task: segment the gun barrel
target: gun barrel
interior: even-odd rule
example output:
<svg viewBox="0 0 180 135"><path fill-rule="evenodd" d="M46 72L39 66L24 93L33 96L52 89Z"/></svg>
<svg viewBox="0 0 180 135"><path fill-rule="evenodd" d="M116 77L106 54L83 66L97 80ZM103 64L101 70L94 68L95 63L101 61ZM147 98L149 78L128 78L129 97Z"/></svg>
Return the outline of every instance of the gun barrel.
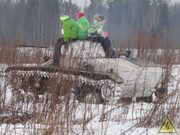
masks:
<svg viewBox="0 0 180 135"><path fill-rule="evenodd" d="M51 48L47 46L34 45L21 44L15 45L18 47L29 47L42 48Z"/></svg>

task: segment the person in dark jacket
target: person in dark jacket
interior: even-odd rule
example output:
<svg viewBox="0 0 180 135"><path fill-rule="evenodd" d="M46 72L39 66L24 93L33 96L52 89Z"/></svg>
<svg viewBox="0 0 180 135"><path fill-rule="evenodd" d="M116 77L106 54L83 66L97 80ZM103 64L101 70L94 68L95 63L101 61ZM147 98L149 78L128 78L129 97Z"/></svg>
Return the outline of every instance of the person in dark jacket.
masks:
<svg viewBox="0 0 180 135"><path fill-rule="evenodd" d="M87 40L88 38L88 31L89 23L86 17L85 18L85 14L83 10L81 10L77 15L78 21L76 22L77 28L77 39L80 40Z"/></svg>
<svg viewBox="0 0 180 135"><path fill-rule="evenodd" d="M100 15L95 15L94 18L92 26L91 24L88 30L88 35L90 40L96 41L101 43L103 48L105 52L107 57L113 57L111 56L115 53L114 52L111 46L111 43L107 35L107 33L103 32L103 26L104 26L106 21L105 20L104 16Z"/></svg>
<svg viewBox="0 0 180 135"><path fill-rule="evenodd" d="M103 31L103 26L104 26L106 21L105 20L104 16L100 15L96 15L95 14L94 19L92 26L91 24L88 30L88 35L90 40L99 42L100 43L101 43L103 48L105 52L107 57L118 57L123 55L127 57L131 54L131 51L126 51L122 52L116 51L112 48L110 39L109 38L107 33Z"/></svg>
<svg viewBox="0 0 180 135"><path fill-rule="evenodd" d="M61 54L61 46L64 44L66 44L73 41L77 40L77 27L75 21L73 19L69 19L69 16L64 14L60 16L60 19L63 23L61 32L62 32L63 37L58 39L55 45L55 49L53 61L54 61L53 65L55 66L59 66L59 58Z"/></svg>

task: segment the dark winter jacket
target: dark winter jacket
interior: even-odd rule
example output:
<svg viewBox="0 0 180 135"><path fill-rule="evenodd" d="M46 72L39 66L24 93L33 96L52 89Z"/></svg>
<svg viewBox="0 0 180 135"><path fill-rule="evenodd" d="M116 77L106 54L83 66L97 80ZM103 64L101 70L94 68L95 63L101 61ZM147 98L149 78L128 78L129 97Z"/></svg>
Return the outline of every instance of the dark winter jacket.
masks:
<svg viewBox="0 0 180 135"><path fill-rule="evenodd" d="M75 21L71 19L66 19L64 22L62 28L63 26L64 36L64 42L68 42L70 38L71 39L76 39L77 37L77 27Z"/></svg>
<svg viewBox="0 0 180 135"><path fill-rule="evenodd" d="M82 17L76 22L77 28L77 36L79 40L84 40L88 39L88 30L89 24L88 20L84 17Z"/></svg>

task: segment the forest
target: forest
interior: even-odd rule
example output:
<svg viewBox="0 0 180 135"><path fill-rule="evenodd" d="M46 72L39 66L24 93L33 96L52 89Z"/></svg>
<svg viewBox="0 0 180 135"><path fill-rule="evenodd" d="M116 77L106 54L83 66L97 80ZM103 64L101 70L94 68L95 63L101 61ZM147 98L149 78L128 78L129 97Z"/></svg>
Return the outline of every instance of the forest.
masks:
<svg viewBox="0 0 180 135"><path fill-rule="evenodd" d="M84 7L84 9L86 16L90 23L92 23L94 14L101 14L105 16L106 20L106 24L103 31L107 31L112 42L114 47L122 47L122 44L130 44L130 47L136 47L137 43L133 42L140 36L141 37L148 38L148 41L145 46L151 49L151 40L156 40L160 41L158 46L163 48L167 46L174 48L179 48L180 38L179 40L180 30L180 15L179 17L180 9L180 5L176 4L172 6L162 0L113 0L109 1L101 0L90 0L90 5ZM28 44L35 44L46 45L46 43L54 44L57 39L62 36L61 31L62 24L59 18L60 14L65 12L73 19L77 22L77 14L81 9L77 4L73 4L71 0L63 1L65 0L16 0L18 1L10 0L0 0L0 40L6 42L10 41L15 40L19 43L24 42ZM131 40L131 44L129 43Z"/></svg>

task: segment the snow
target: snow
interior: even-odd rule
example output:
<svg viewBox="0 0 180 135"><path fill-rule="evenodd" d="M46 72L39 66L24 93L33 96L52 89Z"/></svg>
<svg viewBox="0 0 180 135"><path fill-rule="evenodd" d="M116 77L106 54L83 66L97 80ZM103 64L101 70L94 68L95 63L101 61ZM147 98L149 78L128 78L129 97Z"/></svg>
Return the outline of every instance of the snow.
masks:
<svg viewBox="0 0 180 135"><path fill-rule="evenodd" d="M136 125L136 121L131 120L140 114L135 114L138 113L139 113L139 109L142 109L141 106L148 109L149 106L151 105L145 104L142 105L141 103L139 104L130 105L129 108L131 108L129 111L129 112L125 118L119 118L119 116L123 115L120 113L123 113L121 109L123 109L120 107L116 108L116 110L111 114L109 122L105 121L104 122L100 122L101 117L100 113L103 108L102 104L98 106L94 105L90 105L93 111L93 114L95 114L95 118L88 124L86 128L90 130L90 132L94 134L95 135L102 135L100 134L113 135L123 134L127 135L135 134L139 135L140 134L151 134L153 135L157 133L158 132L158 128L150 128L152 129L144 128L138 128L135 126L132 125ZM29 124L24 125L20 124L13 125L9 125L3 124L0 129L0 133L5 133L8 127L7 134L25 134L29 135L28 131L25 126L26 126ZM78 115L75 115L81 119L84 113L82 110L78 109L78 112L75 113ZM77 124L78 125L73 127L75 131L76 131L80 134L81 132L82 131L78 132L77 129L82 128L81 126ZM45 126L36 124L36 128L40 128L44 129L42 128ZM83 104L79 106L83 108L84 108L84 105ZM111 107L108 107L108 109L111 109ZM88 117L88 114L85 116ZM132 114L130 113L135 112ZM137 111L132 111L135 110ZM108 127L107 129L105 128Z"/></svg>
<svg viewBox="0 0 180 135"><path fill-rule="evenodd" d="M146 127L148 128L140 126L140 121L149 114L153 110L154 104L152 103L145 103L143 102L127 104L120 103L115 105L107 104L109 105L96 105L80 103L75 101L76 108L71 107L74 109L70 115L74 116L73 120L74 119L76 123L71 130L75 131L78 134L82 134L83 125L82 123L84 119L93 118L93 119L89 121L85 127L84 126L85 130L84 134L101 135L144 135L156 135L161 125L152 128ZM0 134L23 135L33 134L35 132L37 133L47 128L43 123L39 124L36 124L32 122L28 122L25 124L0 124ZM4 64L0 64L0 88L2 92L6 93L6 100L5 102L7 106L10 101L12 97L11 88L9 86L4 89L6 85L6 80L4 75L4 71L7 65ZM172 85L168 86L172 93L175 88L180 88L179 82L180 78L180 65L174 65L172 69L172 74L175 79ZM180 103L174 103L178 98L179 90L174 97L169 99L163 107L164 109L163 113L166 114L169 108L174 105L174 106L179 107ZM27 105L28 104L21 104L26 111L32 111L32 107L31 104ZM179 126L178 124L179 120L176 120L177 123L174 123L175 127ZM162 112L160 112L160 115L163 115ZM70 105L74 105L72 102ZM179 130L176 131L180 133ZM65 109L63 105L63 109ZM39 109L41 110L41 106ZM38 108L38 103L37 106Z"/></svg>

